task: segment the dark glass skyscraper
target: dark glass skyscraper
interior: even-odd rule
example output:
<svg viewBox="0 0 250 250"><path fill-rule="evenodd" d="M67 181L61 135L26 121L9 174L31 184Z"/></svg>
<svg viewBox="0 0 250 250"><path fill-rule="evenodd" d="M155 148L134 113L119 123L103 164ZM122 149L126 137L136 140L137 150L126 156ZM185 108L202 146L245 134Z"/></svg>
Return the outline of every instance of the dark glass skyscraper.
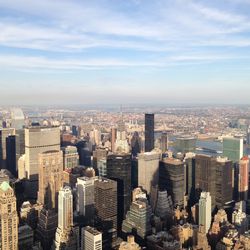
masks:
<svg viewBox="0 0 250 250"><path fill-rule="evenodd" d="M16 158L16 137L15 135L11 135L6 138L6 165L8 170L15 176L17 176Z"/></svg>
<svg viewBox="0 0 250 250"><path fill-rule="evenodd" d="M145 114L145 152L149 152L153 150L154 148L154 114Z"/></svg>
<svg viewBox="0 0 250 250"><path fill-rule="evenodd" d="M122 223L122 220L125 218L126 214L130 207L131 199L131 155L129 154L110 154L107 158L107 177L116 181L117 181L117 192L118 198L117 202L118 208L118 228L120 228Z"/></svg>

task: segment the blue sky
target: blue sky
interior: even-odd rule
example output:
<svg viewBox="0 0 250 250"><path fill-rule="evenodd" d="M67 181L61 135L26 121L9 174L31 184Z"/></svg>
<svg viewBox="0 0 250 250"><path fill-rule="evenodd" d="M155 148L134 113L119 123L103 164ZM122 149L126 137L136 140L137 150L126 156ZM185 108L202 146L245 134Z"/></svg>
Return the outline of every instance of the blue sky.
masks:
<svg viewBox="0 0 250 250"><path fill-rule="evenodd" d="M250 0L212 0L206 1L184 0L46 0L39 1L28 0L0 0L0 104L80 104L109 103L119 104L134 103L164 103L168 104L183 103L250 103Z"/></svg>

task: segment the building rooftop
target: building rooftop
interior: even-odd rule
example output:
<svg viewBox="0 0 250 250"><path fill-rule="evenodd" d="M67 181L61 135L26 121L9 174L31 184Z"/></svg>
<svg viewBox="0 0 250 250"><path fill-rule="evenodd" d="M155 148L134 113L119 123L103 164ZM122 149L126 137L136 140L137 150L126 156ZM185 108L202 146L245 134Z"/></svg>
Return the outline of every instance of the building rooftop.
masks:
<svg viewBox="0 0 250 250"><path fill-rule="evenodd" d="M11 188L8 182L5 181L1 183L3 184L0 185L0 189L1 189L5 192L10 188Z"/></svg>
<svg viewBox="0 0 250 250"><path fill-rule="evenodd" d="M181 160L173 158L164 158L162 161L165 163L178 166L183 165L183 162Z"/></svg>
<svg viewBox="0 0 250 250"><path fill-rule="evenodd" d="M100 232L94 228L89 226L88 226L84 228L84 230L89 232L90 233L95 236L101 234L101 232Z"/></svg>

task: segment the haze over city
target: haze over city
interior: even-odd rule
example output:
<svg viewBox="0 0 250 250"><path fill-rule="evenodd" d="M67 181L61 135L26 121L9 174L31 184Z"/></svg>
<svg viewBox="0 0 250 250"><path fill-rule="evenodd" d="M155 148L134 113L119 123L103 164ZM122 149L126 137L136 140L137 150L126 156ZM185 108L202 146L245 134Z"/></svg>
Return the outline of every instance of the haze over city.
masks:
<svg viewBox="0 0 250 250"><path fill-rule="evenodd" d="M169 0L139 1L141 0L115 1L100 0L96 1L52 1L46 0L34 2L29 0L15 1L0 1L0 75L0 105L33 104L93 104L97 103L114 104L142 103L171 104L187 103L248 104L250 69L250 40L249 36L250 26L250 0L201 1Z"/></svg>

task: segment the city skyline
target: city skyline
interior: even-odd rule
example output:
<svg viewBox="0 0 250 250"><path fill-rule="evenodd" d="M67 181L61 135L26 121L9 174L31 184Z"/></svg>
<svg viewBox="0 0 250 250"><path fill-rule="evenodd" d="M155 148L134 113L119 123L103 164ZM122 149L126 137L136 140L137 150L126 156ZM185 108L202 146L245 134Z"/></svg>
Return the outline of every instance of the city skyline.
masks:
<svg viewBox="0 0 250 250"><path fill-rule="evenodd" d="M77 104L110 103L119 104L138 103L175 104L184 103L249 104L248 95L250 88L248 81L250 74L250 39L249 35L250 27L249 0L198 1L190 0L164 1L160 0L98 1L44 1L34 4L31 0L13 1L0 1L0 25L1 29L0 42L0 105L43 104Z"/></svg>

